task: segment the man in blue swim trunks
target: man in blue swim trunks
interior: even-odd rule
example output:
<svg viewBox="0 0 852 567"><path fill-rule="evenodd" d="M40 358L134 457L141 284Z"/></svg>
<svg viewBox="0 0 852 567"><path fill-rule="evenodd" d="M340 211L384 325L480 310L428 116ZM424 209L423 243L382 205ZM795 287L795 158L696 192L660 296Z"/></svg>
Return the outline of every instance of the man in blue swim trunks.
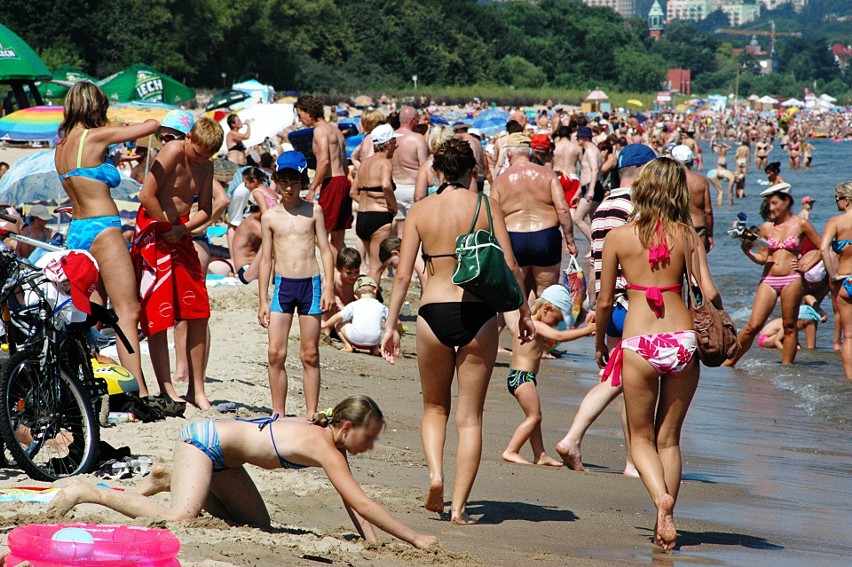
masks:
<svg viewBox="0 0 852 567"><path fill-rule="evenodd" d="M285 410L288 382L285 366L289 334L294 312L298 314L300 333L300 356L303 367L303 386L308 416L317 412L320 386L319 353L318 347L321 327L321 314L334 305L334 256L329 242L322 209L319 205L301 198L300 193L308 184L307 163L302 153L291 151L282 153L277 160L277 169L273 176L275 187L281 198L279 205L266 211L261 218L261 257L258 277L259 289L258 322L269 331L268 366L270 387L272 396L272 414L286 415ZM321 280L316 254L317 247L320 252L325 280ZM274 291L269 301L269 278L274 265Z"/></svg>
<svg viewBox="0 0 852 567"><path fill-rule="evenodd" d="M603 201L592 216L591 230L594 284L590 289L590 316L594 315L595 302L600 289L604 240L610 230L625 225L633 209L630 191L632 184L644 165L657 157L653 150L642 144L630 144L619 153L618 164L621 187L611 191L609 197ZM613 387L609 380L593 387L584 398L568 432L555 448L569 468L581 471L586 470L582 463L580 446L586 431L598 416L623 390L623 386ZM607 334L608 344L613 347L621 338L628 305L626 295L626 282L619 272L616 284L616 302ZM630 457L625 415L622 411L622 423L625 431L626 463L624 474L630 476L639 476Z"/></svg>
<svg viewBox="0 0 852 567"><path fill-rule="evenodd" d="M511 166L495 179L490 195L498 202L503 213L515 256L524 276L526 289L534 291L537 298L546 287L558 283L562 258L563 239L570 253L577 255L570 212L561 184L552 169L531 162L531 139L523 133L515 133L508 136L506 150Z"/></svg>

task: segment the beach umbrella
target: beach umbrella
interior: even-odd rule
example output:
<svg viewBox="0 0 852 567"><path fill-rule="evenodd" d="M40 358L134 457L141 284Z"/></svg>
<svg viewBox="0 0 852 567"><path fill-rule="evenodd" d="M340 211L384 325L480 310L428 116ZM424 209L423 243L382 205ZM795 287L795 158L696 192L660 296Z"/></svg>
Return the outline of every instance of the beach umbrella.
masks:
<svg viewBox="0 0 852 567"><path fill-rule="evenodd" d="M39 92L45 97L52 98L63 98L74 83L84 80L96 82L95 78L78 69L68 66L63 66L53 71L53 80L42 82L38 87Z"/></svg>
<svg viewBox="0 0 852 567"><path fill-rule="evenodd" d="M431 116L430 114L430 123L433 125L449 125L449 123L446 118L436 114L432 114Z"/></svg>
<svg viewBox="0 0 852 567"><path fill-rule="evenodd" d="M346 145L346 153L348 160L352 154L358 147L366 136L365 134L356 134L345 139Z"/></svg>
<svg viewBox="0 0 852 567"><path fill-rule="evenodd" d="M640 100L634 99L628 99L627 104L639 107L643 107L644 105Z"/></svg>
<svg viewBox="0 0 852 567"><path fill-rule="evenodd" d="M176 104L194 99L196 95L195 91L176 80L141 63L137 63L102 80L97 83L111 101L121 102L132 101L164 102L171 104Z"/></svg>
<svg viewBox="0 0 852 567"><path fill-rule="evenodd" d="M0 139L14 141L42 141L53 142L57 136L58 128L64 117L63 106L35 106L16 111L0 119Z"/></svg>
<svg viewBox="0 0 852 567"><path fill-rule="evenodd" d="M114 123L141 123L148 119L154 119L160 121L172 110L180 110L180 107L157 102L134 101L126 103L119 103L111 104L107 112L108 119Z"/></svg>
<svg viewBox="0 0 852 567"><path fill-rule="evenodd" d="M596 90L591 91L585 100L590 102L599 101L604 101L609 100L609 97L601 90L596 89Z"/></svg>
<svg viewBox="0 0 852 567"><path fill-rule="evenodd" d="M768 95L761 97L755 101L761 104L770 105L778 104L776 103L780 102L776 99Z"/></svg>
<svg viewBox="0 0 852 567"><path fill-rule="evenodd" d="M497 115L492 115L484 117L480 116L473 120L472 125L473 127L479 129L484 135L494 135L502 131L506 130L506 126L508 118Z"/></svg>
<svg viewBox="0 0 852 567"><path fill-rule="evenodd" d="M205 110L209 111L230 106L231 105L244 101L250 98L251 94L245 91L237 90L232 90L219 91L211 98L210 102L206 105Z"/></svg>
<svg viewBox="0 0 852 567"><path fill-rule="evenodd" d="M360 95L353 100L353 103L356 107L361 108L371 106L375 103L372 98L368 96L364 95Z"/></svg>
<svg viewBox="0 0 852 567"><path fill-rule="evenodd" d="M781 106L788 107L797 107L804 106L806 102L798 100L794 98L791 98L781 103Z"/></svg>
<svg viewBox="0 0 852 567"><path fill-rule="evenodd" d="M33 49L22 39L10 29L0 23L0 81L43 81L52 79L50 71Z"/></svg>
<svg viewBox="0 0 852 567"><path fill-rule="evenodd" d="M258 104L246 109L242 109L236 112L242 121L252 120L251 127L251 137L243 142L246 148L262 143L266 138L273 139L280 132L292 125L294 121L294 106L290 104ZM230 130L226 117L221 120L220 124L226 133ZM225 141L220 151L226 151Z"/></svg>
<svg viewBox="0 0 852 567"><path fill-rule="evenodd" d="M66 195L60 181L54 164L55 150L44 150L25 157L18 160L0 180L0 202L19 204L43 201L60 203ZM142 189L140 184L122 173L120 186L112 189L111 194L116 199L127 199Z"/></svg>
<svg viewBox="0 0 852 567"><path fill-rule="evenodd" d="M274 89L272 86L263 84L255 79L251 79L240 83L233 84L231 88L234 90L245 92L250 96L244 103L238 106L245 108L258 103L265 104L274 100Z"/></svg>

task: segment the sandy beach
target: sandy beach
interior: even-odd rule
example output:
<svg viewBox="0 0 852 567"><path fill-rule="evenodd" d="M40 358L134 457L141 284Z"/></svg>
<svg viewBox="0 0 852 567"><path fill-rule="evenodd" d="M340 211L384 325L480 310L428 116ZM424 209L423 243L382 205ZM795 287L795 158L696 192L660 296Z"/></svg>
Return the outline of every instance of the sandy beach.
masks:
<svg viewBox="0 0 852 567"><path fill-rule="evenodd" d="M499 456L523 413L504 386L509 357L500 355L491 383L485 414L484 455L468 511L480 522L477 526L457 527L422 508L428 478L419 437L421 402L413 336L403 338L405 356L394 366L365 354L344 354L332 345L321 346L322 387L320 407L330 406L349 394L362 393L375 397L390 423L374 452L351 459L354 475L368 493L415 530L438 536L447 552L420 552L381 533L382 545L365 545L358 540L338 496L319 468L300 472L248 468L265 498L275 527L271 532L232 526L206 515L187 523L132 521L92 504L75 508L68 521L147 525L171 529L183 545L179 558L183 565L225 566L338 564L343 565L546 565L671 564L694 548L712 556L714 547L763 545L771 536L756 529L747 535L711 522L683 519L678 522L681 551L667 557L655 551L649 540L653 526L653 508L639 479L623 477L623 447L620 440L619 407L613 406L598 420L584 446L584 459L591 472L505 464ZM257 289L252 286L211 290L213 348L208 371L208 391L214 401L236 401L239 416L249 417L270 412L266 365L266 333L256 322ZM581 398L596 378L591 372L573 373L545 362L539 384L543 402L545 442L550 449L566 430ZM128 423L102 430L102 438L115 446L130 445L133 454L169 463L176 436L187 420L172 418L154 424ZM743 490L727 485L686 480L680 496L693 507L753 498ZM44 521L42 504L0 504L3 530L0 546L13 526ZM287 365L291 379L288 413L304 413L297 335L294 331ZM0 478L4 487L38 485L16 469L3 469ZM446 455L448 481L454 476L455 434L450 432ZM213 413L187 409L188 421L212 417ZM132 489L139 479L108 482L113 487ZM591 352L592 339L571 344L580 351ZM685 447L686 474L696 462ZM149 360L143 356L149 383L154 379ZM706 563L698 556L689 563ZM416 332L414 320L406 323Z"/></svg>

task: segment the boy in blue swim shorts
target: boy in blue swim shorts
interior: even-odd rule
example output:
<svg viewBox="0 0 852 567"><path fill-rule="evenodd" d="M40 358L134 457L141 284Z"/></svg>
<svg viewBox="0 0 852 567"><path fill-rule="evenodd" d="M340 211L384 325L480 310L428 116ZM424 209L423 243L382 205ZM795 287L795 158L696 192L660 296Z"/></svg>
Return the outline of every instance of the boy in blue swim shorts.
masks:
<svg viewBox="0 0 852 567"><path fill-rule="evenodd" d="M333 275L334 258L328 239L322 211L319 205L305 201L299 192L308 187L307 164L304 156L299 152L291 151L280 154L272 179L281 198L279 205L266 211L261 218L262 245L258 278L259 288L259 302L258 319L261 326L268 329L269 345L268 350L269 376L273 414L286 415L285 410L288 385L285 365L289 332L294 312L298 315L300 332L300 356L304 371L303 378L307 416L317 412L320 383L319 360L319 343L322 313L334 306ZM316 253L317 246L320 253L325 279L321 279ZM270 278L274 267L274 287L271 300L268 295Z"/></svg>

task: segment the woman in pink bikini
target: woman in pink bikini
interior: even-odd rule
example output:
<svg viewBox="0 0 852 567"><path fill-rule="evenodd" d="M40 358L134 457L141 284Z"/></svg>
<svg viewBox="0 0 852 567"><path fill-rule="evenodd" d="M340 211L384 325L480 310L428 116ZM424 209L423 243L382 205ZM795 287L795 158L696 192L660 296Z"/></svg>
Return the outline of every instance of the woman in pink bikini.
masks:
<svg viewBox="0 0 852 567"><path fill-rule="evenodd" d="M632 459L657 509L653 542L667 552L675 546L676 534L673 513L682 473L679 441L681 428L699 379L699 366L696 354L697 344L691 315L681 295L686 260L691 248L695 266L699 268L704 299L721 308L721 299L711 279L703 245L696 236L688 213L690 197L685 170L678 162L668 158L658 158L645 165L632 187L633 212L628 224L610 231L605 238L600 292L597 302L596 362L604 369L604 381L612 375L612 386L623 383ZM605 339L613 308L615 285L619 269L626 280L630 307L624 323L624 339L609 353Z"/></svg>
<svg viewBox="0 0 852 567"><path fill-rule="evenodd" d="M793 363L797 352L797 331L798 314L803 295L802 275L819 263L820 257L814 253L807 262L799 263L801 239L806 238L818 249L821 242L820 237L810 222L794 214L792 208L791 186L787 183L778 183L761 192L761 196L765 198L763 207L768 213L769 221L761 225L760 236L770 245L755 252L749 242L743 242L742 250L750 260L765 267L755 294L751 318L737 338L742 348L738 355L726 362L725 366L734 366L750 348L774 309L780 296L784 334L781 363L788 364Z"/></svg>

